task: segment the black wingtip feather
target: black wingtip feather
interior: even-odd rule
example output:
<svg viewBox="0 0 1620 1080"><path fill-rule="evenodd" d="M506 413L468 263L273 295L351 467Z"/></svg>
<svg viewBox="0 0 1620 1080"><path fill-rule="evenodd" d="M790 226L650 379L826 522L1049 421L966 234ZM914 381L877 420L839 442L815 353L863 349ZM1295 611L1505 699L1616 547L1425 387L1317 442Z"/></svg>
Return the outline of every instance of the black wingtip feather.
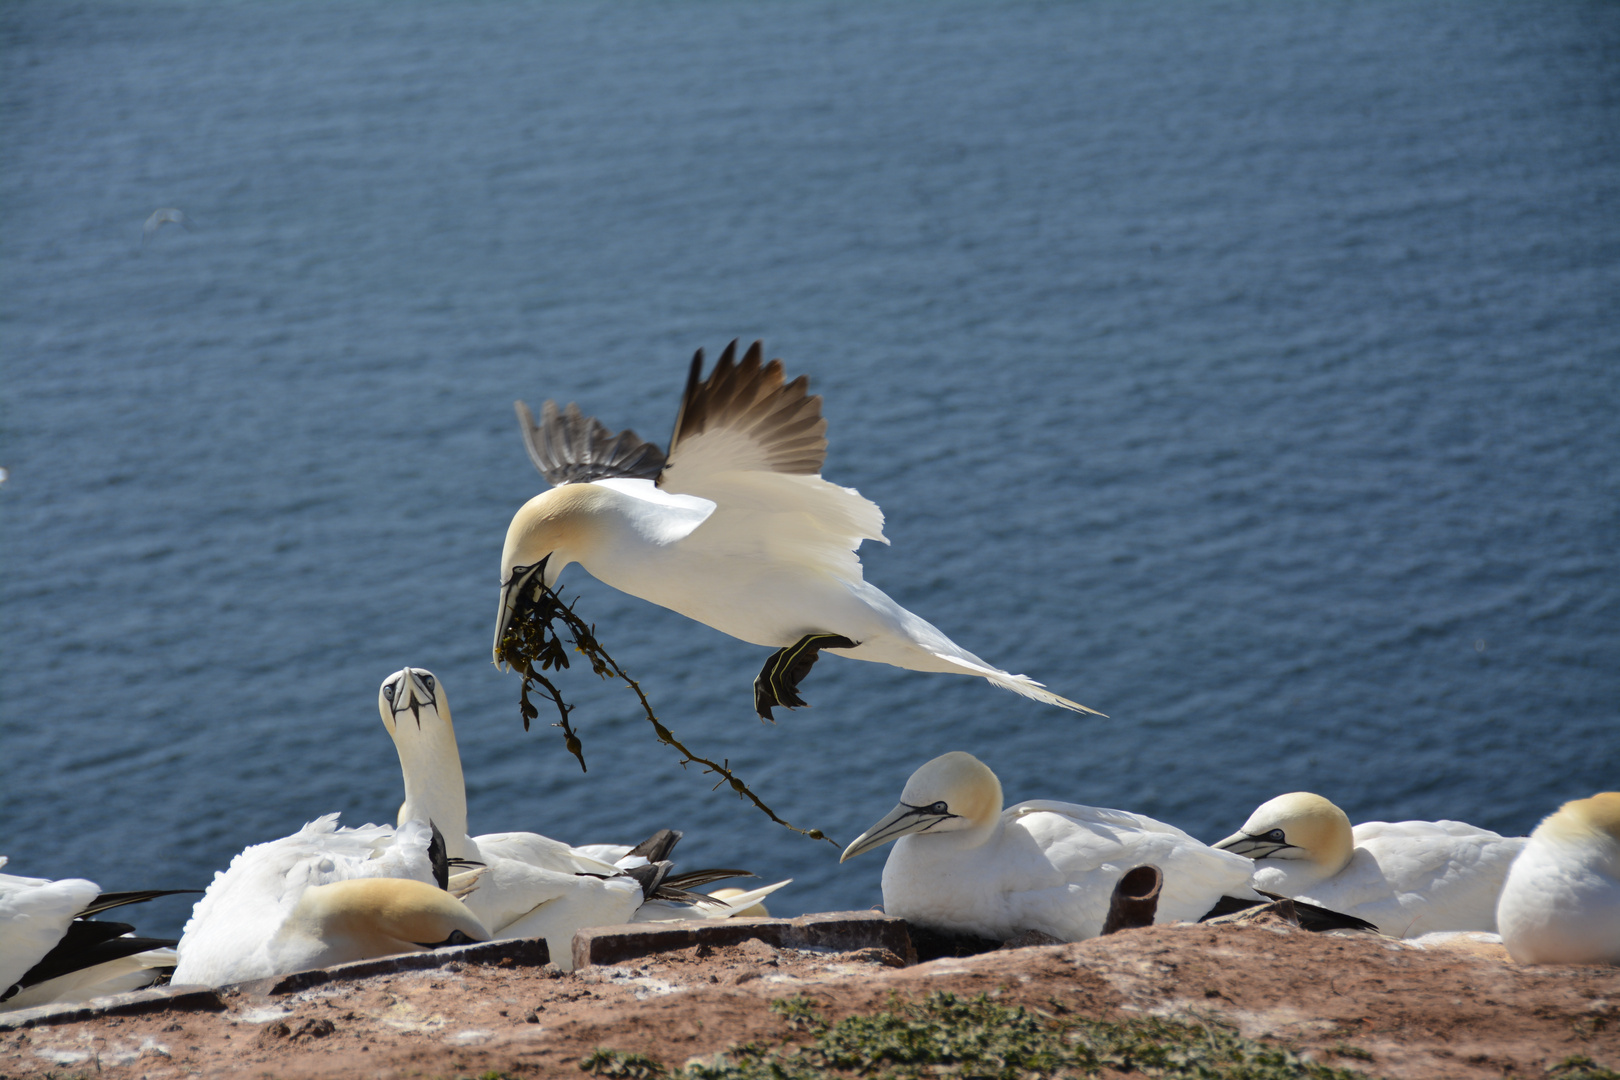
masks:
<svg viewBox="0 0 1620 1080"><path fill-rule="evenodd" d="M540 424L536 424L531 413L523 402L515 402L521 432L531 461L552 486L612 478L656 479L664 467L665 455L660 447L640 439L630 428L616 434L594 417L585 417L574 402L560 411L554 401L547 400L542 407Z"/></svg>
<svg viewBox="0 0 1620 1080"><path fill-rule="evenodd" d="M684 835L681 831L666 828L658 831L627 852L625 857L638 856L644 858L649 862L658 862L667 860L671 851Z"/></svg>

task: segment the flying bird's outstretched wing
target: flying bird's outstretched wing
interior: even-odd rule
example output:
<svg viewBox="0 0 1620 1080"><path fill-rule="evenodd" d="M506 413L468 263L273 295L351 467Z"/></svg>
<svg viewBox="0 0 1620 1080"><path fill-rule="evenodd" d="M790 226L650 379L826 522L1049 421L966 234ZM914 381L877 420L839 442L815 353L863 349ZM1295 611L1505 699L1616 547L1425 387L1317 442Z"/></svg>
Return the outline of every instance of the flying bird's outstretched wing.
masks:
<svg viewBox="0 0 1620 1080"><path fill-rule="evenodd" d="M701 379L703 352L695 355L658 488L667 492L698 496L716 503L716 512L698 531L718 545L746 555L765 550L829 570L848 583L863 580L855 550L865 538L885 542L882 510L853 489L829 483L819 475L826 454L826 422L821 413L821 397L808 394L807 376L787 382L780 359L762 365L762 345L755 341L739 364L735 364L736 341L729 344L707 379Z"/></svg>
<svg viewBox="0 0 1620 1080"><path fill-rule="evenodd" d="M641 440L631 429L615 434L594 417L585 417L573 402L560 412L554 401L547 400L542 406L541 423L537 425L525 402L517 401L515 405L526 447L532 462L552 486L614 478L656 480L665 464L665 455L657 445Z"/></svg>
<svg viewBox="0 0 1620 1080"><path fill-rule="evenodd" d="M739 366L734 364L737 341L729 344L707 379L702 379L703 350L695 353L670 443L670 474L660 481L662 487L683 491L696 477L719 472L763 470L788 474L819 475L826 456L826 422L821 413L821 396L808 394L808 377L802 375L787 384L780 358L762 366L762 342L755 341ZM674 477L677 454L680 466L680 480Z"/></svg>

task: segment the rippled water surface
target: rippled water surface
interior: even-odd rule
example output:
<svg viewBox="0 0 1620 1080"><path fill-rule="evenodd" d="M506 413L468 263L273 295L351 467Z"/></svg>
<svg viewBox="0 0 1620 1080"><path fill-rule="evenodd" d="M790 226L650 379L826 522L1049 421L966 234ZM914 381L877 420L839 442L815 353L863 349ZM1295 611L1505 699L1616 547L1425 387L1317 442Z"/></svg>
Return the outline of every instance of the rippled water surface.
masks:
<svg viewBox="0 0 1620 1080"><path fill-rule="evenodd" d="M1620 10L1605 4L879 5L12 4L3 8L0 278L3 331L0 815L13 870L119 887L201 885L237 851L335 809L350 823L391 819L402 795L396 758L374 707L378 682L405 663L436 671L455 708L476 831L528 828L584 843L683 828L682 865L743 865L796 880L779 913L875 904L882 853L838 867L835 849L784 833L655 744L628 691L566 673L591 770L582 776L551 727L521 730L516 680L489 665L500 543L511 512L542 486L518 440L511 400L553 397L662 439L693 349L760 337L824 396L831 446L824 474L883 505L893 546L862 549L869 579L982 655L1110 714L1081 719L971 681L824 658L805 686L814 707L763 727L748 706L762 652L568 571L579 608L681 737L739 770L784 816L846 841L892 806L912 768L949 748L974 751L999 771L1008 793L1144 810L1214 840L1270 795L1305 787L1332 796L1356 818L1451 817L1521 833L1561 801L1620 785L1620 425ZM157 207L180 207L195 224L141 234ZM149 917L177 931L187 904L173 900Z"/></svg>

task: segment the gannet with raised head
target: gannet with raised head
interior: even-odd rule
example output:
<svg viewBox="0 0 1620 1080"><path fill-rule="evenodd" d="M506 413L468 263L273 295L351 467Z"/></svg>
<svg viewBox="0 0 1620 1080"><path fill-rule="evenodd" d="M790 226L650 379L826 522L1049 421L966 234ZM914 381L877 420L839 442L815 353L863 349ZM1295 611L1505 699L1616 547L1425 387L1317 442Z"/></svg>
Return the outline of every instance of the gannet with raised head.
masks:
<svg viewBox="0 0 1620 1080"><path fill-rule="evenodd" d="M293 835L246 848L216 877L193 911L178 945L179 962L172 980L177 984L215 986L367 957L487 939L489 935L473 914L442 888L449 867L435 858L432 825L411 820L396 828L374 825L340 829L336 812L309 823ZM351 883L374 879L387 882L364 889Z"/></svg>
<svg viewBox="0 0 1620 1080"><path fill-rule="evenodd" d="M95 883L84 879L49 880L0 873L0 1012L46 1004L80 1001L150 985L175 966L174 941L135 936L131 924L91 919L95 914L177 892L173 889L103 894ZM8 861L0 856L0 868Z"/></svg>
<svg viewBox="0 0 1620 1080"><path fill-rule="evenodd" d="M1496 931L1495 905L1509 866L1526 841L1455 821L1366 822L1352 827L1347 815L1328 799L1303 791L1277 796L1258 807L1238 832L1214 846L1256 860L1255 884L1260 889L1308 901L1369 920L1385 935L1414 938L1435 931Z"/></svg>
<svg viewBox="0 0 1620 1080"><path fill-rule="evenodd" d="M1210 848L1179 829L1139 814L1052 801L1026 801L1004 809L1001 783L991 769L969 753L952 751L923 764L907 781L898 806L849 845L841 862L887 842L896 841L881 876L885 912L933 929L1003 941L1032 929L1072 942L1097 936L1103 927L1116 881L1134 867L1152 863L1164 873L1155 922L1197 921L1226 897L1265 902L1250 884L1254 865L1241 857Z"/></svg>
<svg viewBox="0 0 1620 1080"><path fill-rule="evenodd" d="M477 886L465 902L497 938L545 937L553 963L569 970L573 932L585 927L674 918L725 918L749 907L787 882L752 890L734 899L715 901L687 890L723 878L747 875L745 871L723 870L674 875L666 857L681 834L665 829L635 848L596 844L590 852L530 831L468 836L465 786L446 688L429 670L412 667L393 673L379 686L378 709L398 753L407 794L399 818L433 821L443 831L448 856L483 863Z"/></svg>
<svg viewBox="0 0 1620 1080"><path fill-rule="evenodd" d="M1583 963L1620 963L1620 792L1607 792L1567 803L1540 823L1510 868L1497 906L1497 922L1504 944L1515 961L1530 964Z"/></svg>
<svg viewBox="0 0 1620 1080"><path fill-rule="evenodd" d="M822 480L826 422L804 376L786 383L780 359L762 366L761 343L755 342L737 366L733 341L706 380L702 378L703 351L697 350L667 454L628 430L617 436L570 404L564 412L546 401L539 426L521 401L517 407L529 455L553 488L524 504L509 525L502 556L502 588L494 648L496 662L503 665L503 642L521 597L536 580L550 588L571 562L616 589L666 607L741 640L775 649L754 683L754 706L768 720L773 706L801 707L797 686L822 651L914 670L975 675L1024 696L1079 712L1093 711L980 659L864 580L856 550L866 538L885 543L882 511L856 491Z"/></svg>

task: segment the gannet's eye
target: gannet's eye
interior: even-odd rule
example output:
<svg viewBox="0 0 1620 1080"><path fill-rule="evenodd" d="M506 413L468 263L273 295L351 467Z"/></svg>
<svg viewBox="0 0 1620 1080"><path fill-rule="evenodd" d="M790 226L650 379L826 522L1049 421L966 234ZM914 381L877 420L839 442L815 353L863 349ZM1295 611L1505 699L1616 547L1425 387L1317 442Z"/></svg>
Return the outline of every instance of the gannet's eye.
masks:
<svg viewBox="0 0 1620 1080"><path fill-rule="evenodd" d="M1286 842L1284 830L1279 828L1269 831L1263 838L1270 842L1281 843Z"/></svg>
<svg viewBox="0 0 1620 1080"><path fill-rule="evenodd" d="M422 677L422 681L424 685L429 691L433 690L435 683L434 677L429 674L424 674Z"/></svg>
<svg viewBox="0 0 1620 1080"><path fill-rule="evenodd" d="M940 814L944 814L948 813L947 803L943 801L938 801L928 807L929 813Z"/></svg>
<svg viewBox="0 0 1620 1080"><path fill-rule="evenodd" d="M391 702L394 698L395 690L394 684L389 683L384 685L382 692L385 698Z"/></svg>

